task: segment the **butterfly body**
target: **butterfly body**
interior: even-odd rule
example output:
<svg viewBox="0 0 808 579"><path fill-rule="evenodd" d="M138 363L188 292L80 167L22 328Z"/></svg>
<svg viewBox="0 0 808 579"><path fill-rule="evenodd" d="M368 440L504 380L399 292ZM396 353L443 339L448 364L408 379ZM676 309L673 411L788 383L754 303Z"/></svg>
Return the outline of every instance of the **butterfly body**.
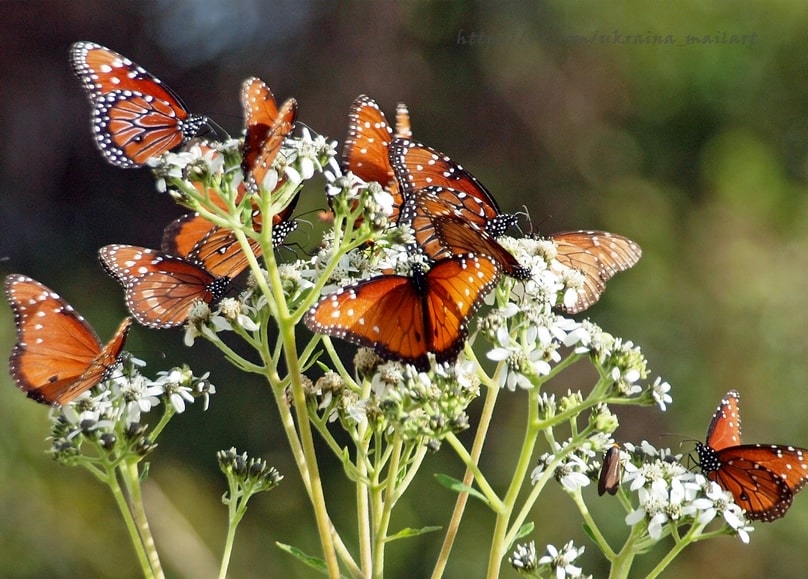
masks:
<svg viewBox="0 0 808 579"><path fill-rule="evenodd" d="M132 322L131 318L126 318L120 325L111 340L104 346L91 326L63 298L42 284L26 276L14 274L6 278L5 291L14 313L18 340L9 359L9 370L17 386L38 402L63 405L106 379L116 364Z"/></svg>
<svg viewBox="0 0 808 579"><path fill-rule="evenodd" d="M90 42L77 42L71 47L70 60L73 70L82 83L92 106L92 130L97 146L109 163L124 168L142 167L148 160L176 148L197 134L209 121L207 117L190 114L181 99L168 87L150 73L127 58L103 46Z"/></svg>
<svg viewBox="0 0 808 579"><path fill-rule="evenodd" d="M793 502L793 496L808 483L808 450L791 446L759 444L741 444L740 418L738 405L739 395L737 391L731 391L726 394L715 413L708 429L706 444L696 443L701 468L707 478L717 483L732 494L737 504L746 510L749 519L767 522L783 517Z"/></svg>

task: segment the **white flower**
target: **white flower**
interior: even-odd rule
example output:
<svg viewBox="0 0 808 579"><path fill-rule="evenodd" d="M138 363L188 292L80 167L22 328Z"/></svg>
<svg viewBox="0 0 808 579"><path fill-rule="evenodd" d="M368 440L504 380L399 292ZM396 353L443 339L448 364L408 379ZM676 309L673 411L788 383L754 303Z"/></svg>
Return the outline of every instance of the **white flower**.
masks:
<svg viewBox="0 0 808 579"><path fill-rule="evenodd" d="M566 462L559 465L556 472L563 487L568 491L572 492L590 484L590 478L586 475L587 465L585 461L575 454L571 454Z"/></svg>
<svg viewBox="0 0 808 579"><path fill-rule="evenodd" d="M163 394L164 390L163 385L148 381L143 375L137 374L130 377L123 377L113 382L113 388L117 390L126 402L124 411L127 424L140 423L141 413L147 413L154 407L158 406L160 402L159 397Z"/></svg>
<svg viewBox="0 0 808 579"><path fill-rule="evenodd" d="M579 548L575 548L571 540L559 551L555 546L548 544L546 554L539 559L538 563L541 565L547 565L553 571L557 579L563 579L566 577L576 578L581 576L582 569L572 564L585 550L584 545Z"/></svg>
<svg viewBox="0 0 808 579"><path fill-rule="evenodd" d="M666 405L672 403L672 397L668 393L671 388L670 383L661 381L661 377L657 377L653 384L651 386L651 393L654 399L658 404L663 412L666 411Z"/></svg>
<svg viewBox="0 0 808 579"><path fill-rule="evenodd" d="M511 566L518 570L525 571L529 571L535 569L538 563L536 554L535 541L531 541L526 544L517 544L516 549L509 559Z"/></svg>

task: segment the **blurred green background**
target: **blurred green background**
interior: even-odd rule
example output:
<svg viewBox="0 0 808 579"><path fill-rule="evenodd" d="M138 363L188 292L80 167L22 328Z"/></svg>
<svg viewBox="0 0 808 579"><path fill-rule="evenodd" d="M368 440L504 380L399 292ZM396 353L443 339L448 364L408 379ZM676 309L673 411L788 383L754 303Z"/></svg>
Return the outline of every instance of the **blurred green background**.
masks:
<svg viewBox="0 0 808 579"><path fill-rule="evenodd" d="M108 242L157 246L163 226L183 211L155 192L149 171L119 170L105 163L90 141L88 103L67 65L68 47L76 40L94 40L127 55L168 83L196 113L210 114L232 134L240 133L239 83L251 74L265 79L279 99L298 98L301 122L334 139L344 139L348 108L355 95L367 92L391 115L399 99L409 104L415 137L458 159L491 189L506 212L525 205L540 232L598 227L628 235L645 249L640 264L612 281L602 301L587 314L609 331L643 346L653 372L670 380L674 402L664 415L654 408L622 413L617 439L678 446L680 438L659 439L664 432L701 439L721 394L734 387L741 391L745 441L808 445L806 389L808 385L808 50L808 4L798 1L712 3L663 1L489 2L262 2L258 0L117 2L65 1L0 3L0 254L3 273L25 273L60 291L107 339L125 312L121 290L97 265L95 250ZM207 413L195 407L172 423L154 456L146 503L171 577L213 577L225 530L224 482L215 465L214 452L232 446L266 458L287 476L280 488L253 501L237 541L231 576L311 576L272 545L276 540L317 552L313 521L266 390L255 378L238 375L201 342L188 351L178 331L155 332L136 327L127 348L151 363L150 371L187 361L198 371L210 370L218 391ZM109 495L88 474L58 466L46 456L47 409L28 400L3 376L0 391L0 575L8 577L137 577L134 555ZM727 537L691 547L669 569L667 576L801 577L808 526L808 497L798 497L785 520L757 526L749 546ZM573 540L588 547L581 565L597 578L608 572L567 499L553 487L533 512L536 546ZM431 472L463 473L451 452L434 455L393 521L393 528L444 524L454 499L429 476ZM496 485L510 479L511 450L521 438L524 395L503 395L484 465ZM492 517L472 501L447 577L482 577ZM389 546L389 577L426 577L440 545L438 534ZM335 470L326 485L333 515L345 530L353 527L353 493ZM591 490L593 510L615 540L627 532L617 502ZM0 307L0 352L10 352L15 336L8 306ZM323 195L315 187L305 192L297 213L323 208ZM591 376L574 372L552 388L587 387ZM308 248L317 242L316 229L303 224L293 238ZM634 577L648 571L640 558Z"/></svg>

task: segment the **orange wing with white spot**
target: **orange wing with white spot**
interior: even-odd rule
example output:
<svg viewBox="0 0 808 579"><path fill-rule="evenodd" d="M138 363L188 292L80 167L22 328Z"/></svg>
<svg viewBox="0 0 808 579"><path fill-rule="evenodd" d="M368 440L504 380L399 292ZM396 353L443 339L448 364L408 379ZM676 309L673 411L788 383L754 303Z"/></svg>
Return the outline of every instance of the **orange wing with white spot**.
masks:
<svg viewBox="0 0 808 579"><path fill-rule="evenodd" d="M5 281L5 292L14 312L17 337L17 342L10 357L9 370L16 384L31 398L43 403L64 405L105 379L116 364L132 322L128 317L121 323L114 336L106 345L102 345L97 335L81 315L57 294L39 282L22 275L9 275Z"/></svg>
<svg viewBox="0 0 808 579"><path fill-rule="evenodd" d="M99 258L106 271L125 288L127 307L136 320L145 326L162 329L182 325L187 319L191 305L197 300L210 304L222 299L232 280L228 277L216 277L206 270L203 264L190 261L155 250L130 245L109 245L99 249Z"/></svg>
<svg viewBox="0 0 808 579"><path fill-rule="evenodd" d="M572 306L559 305L559 309L570 314L578 313L587 309L599 300L606 287L606 282L619 272L629 269L639 261L642 251L638 244L623 236L603 231L573 231L553 234L550 237L557 247L557 260L562 266L580 271L584 278L584 283L578 294L578 298Z"/></svg>
<svg viewBox="0 0 808 579"><path fill-rule="evenodd" d="M378 183L393 195L393 212L390 217L390 222L396 222L399 210L403 202L403 198L389 159L389 147L394 135L384 114L374 99L366 95L360 95L353 101L349 113L349 127L343 150L343 165L364 181ZM397 110L397 130L409 131L409 113L405 115Z"/></svg>

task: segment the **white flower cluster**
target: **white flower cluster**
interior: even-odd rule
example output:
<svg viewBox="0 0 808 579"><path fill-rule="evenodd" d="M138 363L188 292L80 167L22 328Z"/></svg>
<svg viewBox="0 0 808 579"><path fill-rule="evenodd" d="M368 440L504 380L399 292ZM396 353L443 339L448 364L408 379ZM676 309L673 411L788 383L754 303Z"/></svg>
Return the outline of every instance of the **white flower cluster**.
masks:
<svg viewBox="0 0 808 579"><path fill-rule="evenodd" d="M558 579L584 579L582 568L574 564L577 558L581 556L586 548L582 547L575 547L571 540L560 549L556 548L554 545L548 544L544 555L537 559L535 543L532 541L526 544L518 544L514 552L509 559L510 565L521 574L539 577L544 575L541 571L548 571Z"/></svg>
<svg viewBox="0 0 808 579"><path fill-rule="evenodd" d="M187 404L200 397L204 398L204 408L207 409L210 395L215 393L216 389L209 381L207 373L200 377L195 377L187 367L158 372L157 377L152 381L140 373L140 369L146 365L143 361L127 356L120 368L115 370L111 377L94 388L83 393L68 405L53 409L51 413L53 441L52 450L57 456L66 448L72 446L81 434L100 440L114 440L116 433L137 431L140 427L143 416L159 406L161 402L170 404L176 413L183 413Z"/></svg>
<svg viewBox="0 0 808 579"><path fill-rule="evenodd" d="M753 530L744 516L743 510L734 503L731 493L723 490L716 483L688 470L666 451L658 451L644 441L639 450L627 443L627 450L635 454L643 454L651 460L637 465L630 461L626 462L623 483L630 483L629 490L637 493L637 508L626 516L626 523L632 527L644 521L647 525L647 533L655 541L669 533L672 526L683 524L696 524L704 527L720 516L729 528L746 544L749 540L749 532Z"/></svg>
<svg viewBox="0 0 808 579"><path fill-rule="evenodd" d="M554 469L554 475L566 491L572 492L589 485L591 480L589 474L598 468L599 464L597 458L612 444L611 439L607 434L600 432L595 432L591 437L576 444L571 438L562 444L555 443L555 453L544 453L538 460L538 466L531 472L531 482L535 485L542 477L551 465ZM560 461L557 457L563 457Z"/></svg>

